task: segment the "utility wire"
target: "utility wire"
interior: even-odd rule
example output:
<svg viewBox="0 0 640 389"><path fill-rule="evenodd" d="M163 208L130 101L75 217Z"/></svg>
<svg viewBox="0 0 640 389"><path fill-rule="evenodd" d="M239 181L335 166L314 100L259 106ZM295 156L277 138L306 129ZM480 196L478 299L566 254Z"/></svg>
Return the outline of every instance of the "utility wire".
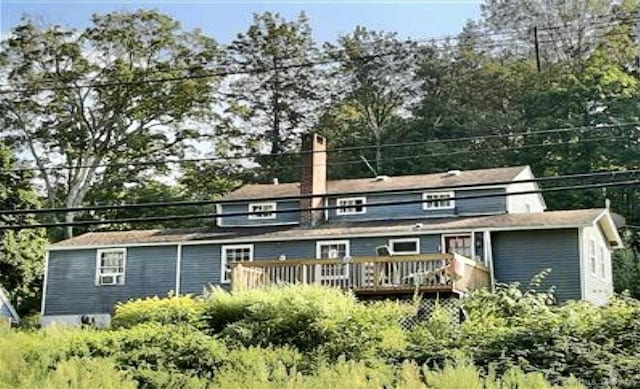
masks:
<svg viewBox="0 0 640 389"><path fill-rule="evenodd" d="M92 220L68 222L9 225L0 226L0 231L5 230L14 230L76 226L146 222L161 221L171 221L182 220L232 217L264 214L264 211L256 212L235 212L231 213L210 215L204 214L198 214L163 216L155 216L140 218L130 218L99 220ZM536 194L598 188L635 186L640 185L640 180L623 181L558 187L536 190L513 192L496 193L465 196L457 196L446 199L452 201L458 201L472 199L503 197L532 194ZM316 207L289 209L283 209L270 211L267 213L290 213L333 210L345 208L343 206L325 206L321 207ZM428 203L440 200L429 200L421 199L419 200L414 200L392 201L366 204L366 207L376 207Z"/></svg>
<svg viewBox="0 0 640 389"><path fill-rule="evenodd" d="M458 35L451 35L402 41L398 44L403 45L417 46L419 48L423 48L419 43L428 43L457 41L453 47L458 48L470 47L471 48L481 48L484 46L492 46L508 44L513 44L523 41L518 37L514 37L498 41L478 43L479 42L469 43L459 42L461 38L459 33ZM630 18L619 17L603 22L589 24L587 27L592 27L602 33L601 29L623 25L626 23L640 20L637 15L629 13ZM316 61L322 60L328 57L348 54L348 49L342 48L335 48L320 50L313 48L303 54L314 54L318 53ZM560 25L555 26L539 27L538 31L549 31L561 29L565 32L570 31L574 31L579 32L583 31L584 27ZM36 84L48 84L57 83L57 80L35 80L27 83L9 84L0 84L0 88L8 86L28 88ZM482 38L504 35L513 34L521 31L516 29L511 29L499 32L483 33ZM185 71L204 70L193 67L173 67L167 71ZM382 40L377 42L366 42L358 48L367 48L384 41ZM158 69L149 72L145 72L145 75L162 74L168 72ZM290 59L298 59L298 56L280 56L275 59L279 61ZM450 47L430 46L431 49L447 51ZM239 65L245 65L238 61L223 63L228 66ZM550 43L555 41L554 40L543 40L538 43ZM69 88L85 87L81 86L69 86ZM167 82L178 80L167 79ZM356 56L350 59L358 59ZM149 80L149 82L155 82L155 80ZM278 66L278 70L283 69Z"/></svg>
<svg viewBox="0 0 640 389"><path fill-rule="evenodd" d="M618 176L640 174L640 169L627 170L592 172L543 177L521 180L495 181L483 183L442 185L438 186L427 186L398 189L386 189L370 191L331 192L317 195L269 196L226 200L222 199L191 200L187 201L154 202L131 204L101 205L75 207L28 209L0 210L0 215L38 214L109 210L176 207L189 206L199 206L221 204L232 204L252 202L300 200L322 197L345 197L372 193L379 194L398 194L415 192L483 188L481 187L515 184L537 183L581 179L608 177L612 179Z"/></svg>
<svg viewBox="0 0 640 389"><path fill-rule="evenodd" d="M71 170L85 168L148 166L168 164L178 164L198 162L209 162L258 158L307 155L312 153L325 152L330 153L358 151L381 148L411 147L423 145L457 142L472 141L544 134L563 133L584 130L591 130L612 129L640 125L640 121L629 122L567 127L543 130L514 132L502 134L491 134L475 136L427 140L419 142L404 142L375 145L352 146L328 149L324 151L296 151L277 153L251 153L239 155L196 158L170 159L146 161L136 161L112 163L103 163L95 165L85 165L46 166L42 169L35 167L20 167L0 170L5 172ZM350 164L361 163L360 159L351 161L327 162L327 165L340 164ZM301 167L301 165L287 165L288 168ZM464 153L468 152L463 150L457 153ZM393 156L391 159L386 158L383 160L393 160Z"/></svg>
<svg viewBox="0 0 640 389"><path fill-rule="evenodd" d="M53 80L44 80L34 81L27 83L22 83L23 89L18 89L0 90L0 94L19 93L33 93L37 92L89 88L100 88L133 85L139 85L147 83L160 83L202 79L235 75L255 74L268 73L277 70L284 70L317 66L340 62L339 58L327 58L326 53L318 59L301 63L285 65L281 65L276 68L260 67L245 69L206 71L200 74L192 74L188 75L128 81L116 81L75 85L68 85L45 87L30 87L35 83L53 83L58 82ZM387 56L406 53L408 49L401 49L383 53L371 54L347 58L350 60L370 60ZM522 41L517 37L499 42L474 43L470 48L497 47L504 45L504 43L518 43ZM437 51L446 51L451 49L447 47L436 47L429 47L429 49ZM551 39L546 41L539 41L539 43L550 43L555 41ZM0 86L10 86L14 88L21 85L9 85L5 84ZM403 44L412 43L420 41L408 41Z"/></svg>

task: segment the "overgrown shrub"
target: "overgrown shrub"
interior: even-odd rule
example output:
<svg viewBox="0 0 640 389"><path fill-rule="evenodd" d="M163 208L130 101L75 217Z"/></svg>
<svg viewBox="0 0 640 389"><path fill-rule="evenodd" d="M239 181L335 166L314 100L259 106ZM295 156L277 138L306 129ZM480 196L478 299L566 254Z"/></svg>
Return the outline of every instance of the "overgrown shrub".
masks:
<svg viewBox="0 0 640 389"><path fill-rule="evenodd" d="M213 291L207 300L204 317L209 330L214 333L219 333L227 342L244 346L291 346L304 353L320 353L330 358L336 358L341 355L355 359L372 356L379 352L404 345L404 334L399 324L400 319L408 313L406 306L395 303L382 303L366 305L357 301L354 296L336 289L317 286L287 286L258 290L253 290L231 293L219 289Z"/></svg>
<svg viewBox="0 0 640 389"><path fill-rule="evenodd" d="M80 359L74 358L58 362L52 369L47 366L29 363L22 354L15 349L4 349L0 359L0 388L24 389L39 388L49 389L70 388L74 389L97 388L113 388L132 389L137 387L135 381L125 372L118 369L112 360L104 359Z"/></svg>
<svg viewBox="0 0 640 389"><path fill-rule="evenodd" d="M128 370L137 381L146 386L153 387L163 387L162 383L169 379L165 375L177 376L182 375L187 382L193 377L211 378L226 356L226 348L217 340L187 325L173 325L143 324L132 328L106 331L89 329L52 328L36 332L13 332L0 338L0 348L5 356L5 350L12 350L17 361L24 360L24 366L51 369L61 362L73 358L90 358L99 357L112 359L122 369ZM152 379L158 379L160 383L155 383Z"/></svg>
<svg viewBox="0 0 640 389"><path fill-rule="evenodd" d="M172 296L165 298L154 297L134 300L117 305L112 320L112 327L129 328L142 323L173 324L191 324L196 326L200 324L204 307L202 298L187 295L185 296Z"/></svg>

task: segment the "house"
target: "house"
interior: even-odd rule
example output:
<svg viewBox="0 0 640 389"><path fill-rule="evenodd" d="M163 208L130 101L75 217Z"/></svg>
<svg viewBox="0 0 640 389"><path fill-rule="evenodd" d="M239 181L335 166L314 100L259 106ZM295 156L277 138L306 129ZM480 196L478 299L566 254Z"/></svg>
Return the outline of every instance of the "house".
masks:
<svg viewBox="0 0 640 389"><path fill-rule="evenodd" d="M426 294L461 296L475 288L492 286L495 282L529 282L533 276L546 269L552 269L545 283L555 286L558 300L580 299L603 305L612 293L611 253L622 245L615 221L621 219L606 209L591 209L548 211L529 167L524 166L404 176L327 180L326 141L318 135L308 135L303 142L303 166L300 183L281 183L246 185L222 198L217 207L215 228L91 232L51 245L48 249L43 300L43 325L54 322L73 323L89 318L100 324L108 323L115 303L129 299L170 293L199 294L212 285L241 289L281 283L316 283L348 289L365 298L413 293L417 288Z"/></svg>
<svg viewBox="0 0 640 389"><path fill-rule="evenodd" d="M10 326L18 324L20 322L20 318L13 307L8 298L6 293L2 287L0 287L0 327L6 324Z"/></svg>

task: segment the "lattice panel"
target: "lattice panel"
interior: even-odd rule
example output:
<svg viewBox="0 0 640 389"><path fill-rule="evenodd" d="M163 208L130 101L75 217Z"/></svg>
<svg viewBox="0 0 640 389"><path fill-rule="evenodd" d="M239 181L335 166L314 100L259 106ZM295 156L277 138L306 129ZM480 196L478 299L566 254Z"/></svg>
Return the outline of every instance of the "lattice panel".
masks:
<svg viewBox="0 0 640 389"><path fill-rule="evenodd" d="M409 330L419 323L429 320L434 310L437 305L447 313L452 325L460 324L463 316L460 307L460 300L453 298L444 298L442 299L424 299L421 303L416 315L404 319L401 323L402 327L406 330Z"/></svg>

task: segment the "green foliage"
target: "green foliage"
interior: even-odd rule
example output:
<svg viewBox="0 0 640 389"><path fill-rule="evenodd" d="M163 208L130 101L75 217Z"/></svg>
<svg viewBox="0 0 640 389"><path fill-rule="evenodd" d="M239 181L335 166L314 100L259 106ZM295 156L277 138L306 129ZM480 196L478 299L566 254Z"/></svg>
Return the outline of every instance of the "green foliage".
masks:
<svg viewBox="0 0 640 389"><path fill-rule="evenodd" d="M98 388L113 388L132 389L137 388L136 383L131 379L130 375L118 369L113 361L106 359L78 359L74 358L59 362L54 368L50 370L43 366L28 364L19 355L16 359L10 359L1 358L0 362L7 363L2 365L4 369L0 369L0 387L4 388L27 389L35 388L52 389L66 388L73 389Z"/></svg>
<svg viewBox="0 0 640 389"><path fill-rule="evenodd" d="M38 367L43 369L54 368L59 362L74 358L107 358L114 361L120 369L127 370L137 382L150 387L162 387L171 382L200 382L199 377L204 379L213 377L214 372L226 355L226 348L218 341L188 325L162 325L149 323L126 329L103 331L88 329L49 328L36 332L10 332L0 337L0 349L12 351L2 355L7 361L0 360L0 366L18 363L16 373L22 365Z"/></svg>
<svg viewBox="0 0 640 389"><path fill-rule="evenodd" d="M515 285L502 285L494 292L479 289L460 302L468 313L466 322L456 324L448 312L437 304L429 319L406 331L399 327L400 318L415 315L415 304L392 302L363 303L336 289L307 286L294 286L234 293L215 290L204 299L189 297L138 300L120 306L114 320L116 327L108 330L52 328L34 331L0 330L0 386L23 387L35 383L40 386L63 379L81 386L85 382L112 382L106 379L121 380L126 385L132 379L142 387L157 388L171 387L190 388L222 387L295 388L347 387L450 388L551 388L553 384L568 388L597 387L636 388L640 379L640 302L625 296L612 299L608 305L600 308L582 301L549 306L552 294L531 289L522 291Z"/></svg>
<svg viewBox="0 0 640 389"><path fill-rule="evenodd" d="M46 243L44 229L26 229L19 231L2 231L0 238L0 288L7 290L8 296L19 315L24 315L36 311L39 307L40 293L44 263L44 250ZM4 143L0 143L0 209L8 210L40 207L40 202L36 192L30 182L31 177L25 172L15 172L10 170L16 168L16 162L11 150ZM2 224L31 224L35 222L34 218L29 215L3 215Z"/></svg>
<svg viewBox="0 0 640 389"><path fill-rule="evenodd" d="M118 328L129 328L144 323L171 324L190 324L196 326L201 322L204 305L203 299L187 295L185 296L171 296L167 298L152 297L130 301L125 303L121 303L117 305L111 322L113 327Z"/></svg>
<svg viewBox="0 0 640 389"><path fill-rule="evenodd" d="M152 73L154 78L180 78L186 75L201 76L217 63L220 53L216 42L199 31L184 31L177 20L156 11L140 9L132 12L116 12L93 16L90 25L81 30L56 26L40 27L29 19L22 20L3 41L0 62L2 73L12 74L8 82L15 93L3 94L0 100L0 123L15 145L29 154L39 168L39 176L43 181L49 207L62 204L68 207L81 206L95 182L108 181L107 189L119 189L114 185L138 180L153 169L153 164L132 169L117 162L132 160L138 161L183 155L188 147L184 142L202 135L188 124L187 120L210 118L216 78L207 77L205 82L183 79L168 83L146 83ZM49 85L65 86L84 83L103 85L98 88L89 87L78 93L63 87L44 94L20 86L45 82ZM58 163L62 166L79 166L66 175L41 167ZM72 221L74 214L65 214L65 220ZM156 166L156 171L161 171L168 166ZM106 170L97 167L104 164L110 165Z"/></svg>
<svg viewBox="0 0 640 389"><path fill-rule="evenodd" d="M403 311L399 304L376 304L368 306L357 302L353 295L344 293L336 289L330 289L317 286L287 286L228 293L220 289L214 290L206 300L205 317L206 325L212 332L217 333L229 342L249 346L292 346L304 353L313 352L333 358L343 355L355 359L364 358L394 347L402 347L404 337L399 324Z"/></svg>

